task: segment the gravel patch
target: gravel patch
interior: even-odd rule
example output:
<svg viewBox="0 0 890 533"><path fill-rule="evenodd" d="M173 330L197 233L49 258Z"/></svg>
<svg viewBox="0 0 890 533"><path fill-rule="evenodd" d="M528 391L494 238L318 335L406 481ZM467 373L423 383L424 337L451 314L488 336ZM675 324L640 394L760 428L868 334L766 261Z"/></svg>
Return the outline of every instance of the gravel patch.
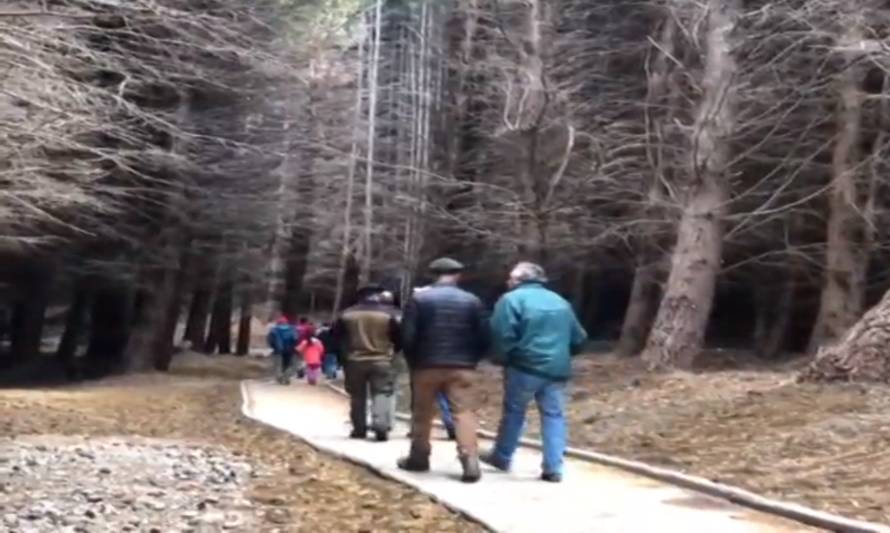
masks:
<svg viewBox="0 0 890 533"><path fill-rule="evenodd" d="M258 475L249 464L231 455L225 449L157 439L129 438L91 438L41 436L0 440L0 530L20 533L165 532L256 531L264 509L247 498L246 492L251 479Z"/></svg>

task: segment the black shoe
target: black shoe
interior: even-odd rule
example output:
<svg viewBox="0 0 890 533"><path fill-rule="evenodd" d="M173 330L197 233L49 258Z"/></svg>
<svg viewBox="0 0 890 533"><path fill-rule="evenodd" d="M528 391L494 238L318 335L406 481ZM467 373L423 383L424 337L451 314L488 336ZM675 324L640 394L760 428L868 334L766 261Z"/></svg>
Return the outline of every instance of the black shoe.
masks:
<svg viewBox="0 0 890 533"><path fill-rule="evenodd" d="M452 427L448 428L446 428L448 439L452 441L456 440L456 430Z"/></svg>
<svg viewBox="0 0 890 533"><path fill-rule="evenodd" d="M354 439L362 439L362 440L367 438L367 431L365 430L353 430L350 434L349 438Z"/></svg>
<svg viewBox="0 0 890 533"><path fill-rule="evenodd" d="M510 464L506 463L494 455L493 451L481 455L480 460L483 463L493 467L498 470L505 472L508 472L510 469Z"/></svg>
<svg viewBox="0 0 890 533"><path fill-rule="evenodd" d="M548 482L555 483L560 483L562 480L562 475L557 473L545 473L547 472L541 474L541 480Z"/></svg>
<svg viewBox="0 0 890 533"><path fill-rule="evenodd" d="M409 457L402 458L397 461L397 467L405 471L416 472L427 472L430 470L429 459L427 458L420 459L415 457L407 456Z"/></svg>
<svg viewBox="0 0 890 533"><path fill-rule="evenodd" d="M460 458L463 470L463 474L460 480L465 483L474 483L479 481L481 477L481 473L479 465L479 459L475 456L465 456Z"/></svg>
<svg viewBox="0 0 890 533"><path fill-rule="evenodd" d="M375 430L375 438L377 442L384 442L388 441L388 431L382 430Z"/></svg>

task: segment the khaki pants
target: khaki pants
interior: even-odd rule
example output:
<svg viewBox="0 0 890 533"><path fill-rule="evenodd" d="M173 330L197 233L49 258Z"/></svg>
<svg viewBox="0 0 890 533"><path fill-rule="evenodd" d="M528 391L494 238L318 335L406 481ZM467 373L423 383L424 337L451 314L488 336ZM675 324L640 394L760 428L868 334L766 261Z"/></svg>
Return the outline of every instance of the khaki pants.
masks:
<svg viewBox="0 0 890 533"><path fill-rule="evenodd" d="M433 420L437 412L436 401L437 393L445 393L452 413L455 428L458 454L462 457L478 457L477 428L476 417L470 409L470 392L472 385L473 370L466 369L432 368L412 371L412 389L413 395L411 456L419 459L428 458L431 451L430 440Z"/></svg>
<svg viewBox="0 0 890 533"><path fill-rule="evenodd" d="M391 429L394 409L394 394L395 390L393 369L391 361L353 361L347 363L344 368L345 376L345 387L350 396L350 416L354 430L358 432L365 432L367 428L367 402L369 389L372 402L372 427L373 431L387 432Z"/></svg>

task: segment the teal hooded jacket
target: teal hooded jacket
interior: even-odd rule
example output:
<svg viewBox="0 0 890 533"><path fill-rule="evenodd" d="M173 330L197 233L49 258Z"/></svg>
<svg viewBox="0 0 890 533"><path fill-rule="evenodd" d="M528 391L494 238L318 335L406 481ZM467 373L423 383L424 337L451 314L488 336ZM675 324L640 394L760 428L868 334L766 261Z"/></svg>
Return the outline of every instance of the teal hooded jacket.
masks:
<svg viewBox="0 0 890 533"><path fill-rule="evenodd" d="M496 305L490 322L496 362L541 377L559 381L568 380L571 375L571 357L581 351L587 339L587 334L579 322L570 304L559 295L538 282L526 282L516 287L501 297Z"/></svg>

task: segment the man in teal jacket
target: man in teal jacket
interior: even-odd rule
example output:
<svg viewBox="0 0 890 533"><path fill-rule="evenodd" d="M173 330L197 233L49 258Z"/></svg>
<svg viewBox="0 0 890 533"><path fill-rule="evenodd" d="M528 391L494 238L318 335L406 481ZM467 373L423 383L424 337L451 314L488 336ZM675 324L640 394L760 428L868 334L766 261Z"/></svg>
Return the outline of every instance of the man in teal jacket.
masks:
<svg viewBox="0 0 890 533"><path fill-rule="evenodd" d="M540 411L543 439L543 481L561 482L563 458L567 440L567 428L564 416L565 386L571 375L571 357L582 349L587 337L570 304L559 295L545 287L546 276L542 267L532 263L519 263L511 272L508 284L511 290L498 300L491 321L492 336L496 352L496 360L506 367L502 416L494 449L484 457L483 461L501 470L508 470L522 433L528 404L534 398Z"/></svg>

